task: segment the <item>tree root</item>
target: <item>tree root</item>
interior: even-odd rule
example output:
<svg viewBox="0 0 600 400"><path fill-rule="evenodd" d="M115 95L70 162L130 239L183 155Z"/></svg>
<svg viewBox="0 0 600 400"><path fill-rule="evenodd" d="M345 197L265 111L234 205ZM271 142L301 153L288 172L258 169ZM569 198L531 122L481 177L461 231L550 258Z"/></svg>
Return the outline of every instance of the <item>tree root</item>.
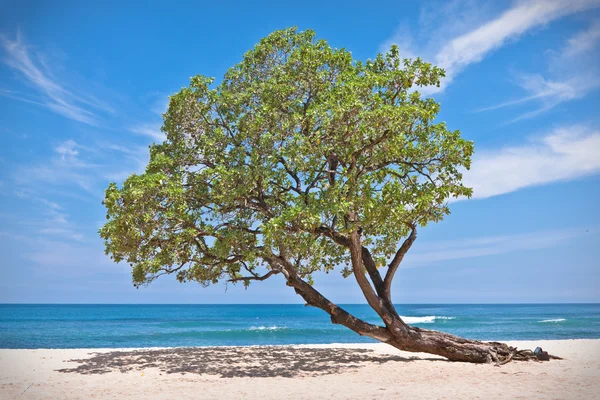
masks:
<svg viewBox="0 0 600 400"><path fill-rule="evenodd" d="M518 350L517 348L498 343L493 344L500 344L507 347L510 353L501 360L498 356L498 360L495 364L495 366L501 366L506 364L513 360L518 361L534 361L538 362L547 361L553 359L562 360L562 358L557 356L552 355L544 351L539 347L534 351L527 349Z"/></svg>
<svg viewBox="0 0 600 400"><path fill-rule="evenodd" d="M487 363L499 366L504 365L512 361L534 361L539 362L562 358L547 353L538 347L534 350L521 350L501 342L485 342L463 338L441 332L410 327L417 336L411 336L404 340L393 340L386 342L401 350L415 352L423 352L442 356L451 361L456 361L478 363Z"/></svg>
<svg viewBox="0 0 600 400"><path fill-rule="evenodd" d="M506 364L511 361L512 361L513 355L511 354L504 360L496 363L495 366L501 366Z"/></svg>

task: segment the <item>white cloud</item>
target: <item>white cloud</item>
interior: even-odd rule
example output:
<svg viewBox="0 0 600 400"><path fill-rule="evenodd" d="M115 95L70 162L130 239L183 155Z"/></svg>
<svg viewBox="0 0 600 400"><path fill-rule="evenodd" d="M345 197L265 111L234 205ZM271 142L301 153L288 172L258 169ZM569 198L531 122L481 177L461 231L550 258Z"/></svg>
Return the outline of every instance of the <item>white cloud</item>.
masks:
<svg viewBox="0 0 600 400"><path fill-rule="evenodd" d="M150 124L144 124L129 128L130 131L134 133L148 137L152 139L156 142L161 143L166 139L166 135L162 132L160 130L157 126Z"/></svg>
<svg viewBox="0 0 600 400"><path fill-rule="evenodd" d="M531 101L550 98L556 101L565 101L580 97L582 93L576 80L569 82L557 82L548 80L539 74L520 74L518 77L519 85L530 93L528 96L518 99L483 108L477 111L488 111L502 108L517 105Z"/></svg>
<svg viewBox="0 0 600 400"><path fill-rule="evenodd" d="M415 249L406 255L406 267L416 266L445 261L503 254L519 251L533 250L554 247L579 237L598 234L599 230L596 226L584 229L568 229L552 231L522 233L509 235L469 238L437 242L426 242L417 245Z"/></svg>
<svg viewBox="0 0 600 400"><path fill-rule="evenodd" d="M108 171L102 176L106 179L113 181L124 181L129 176L134 173L140 174L144 172L149 160L149 151L147 146L136 146L126 147L113 144L109 144L104 147L105 151L109 151L119 153L119 157L125 157L129 162L126 167L122 167L117 170Z"/></svg>
<svg viewBox="0 0 600 400"><path fill-rule="evenodd" d="M564 52L564 57L572 57L583 53L590 50L596 46L600 40L600 20L594 20L589 28L578 33L569 40Z"/></svg>
<svg viewBox="0 0 600 400"><path fill-rule="evenodd" d="M37 183L53 186L54 188L61 187L68 187L74 184L88 193L93 193L94 185L94 178L90 173L72 167L60 160L54 160L48 165L40 164L32 166L24 166L17 170L15 177L15 181L21 185L31 185Z"/></svg>
<svg viewBox="0 0 600 400"><path fill-rule="evenodd" d="M170 102L170 98L167 94L163 94L161 95L157 95L157 99L155 100L154 104L151 108L152 112L159 116L161 116L168 111L169 104Z"/></svg>
<svg viewBox="0 0 600 400"><path fill-rule="evenodd" d="M148 146L133 145L129 143L119 144L101 141L97 141L89 145L83 145L70 139L54 146L52 157L30 164L17 166L12 175L12 180L15 185L17 195L32 197L34 192L37 199L43 196L52 196L56 198L72 197L82 201L90 201L99 202L103 196L103 191L110 181L122 181L134 172L141 173L145 170L149 157Z"/></svg>
<svg viewBox="0 0 600 400"><path fill-rule="evenodd" d="M15 181L22 187L36 187L40 189L48 185L56 187L68 187L74 184L89 193L93 193L95 184L98 179L98 174L102 172L107 167L104 162L97 164L89 161L89 158L98 151L81 145L71 139L63 142L52 150L57 154L45 162L34 165L28 165L19 167L14 175ZM85 152L85 156L81 159L82 152Z"/></svg>
<svg viewBox="0 0 600 400"><path fill-rule="evenodd" d="M585 176L600 173L600 131L587 129L580 126L572 126L558 129L540 139L524 145L508 147L493 151L483 151L476 153L472 163L471 170L464 173L464 184L474 189L473 198L485 198L512 192L527 187L574 179Z"/></svg>
<svg viewBox="0 0 600 400"><path fill-rule="evenodd" d="M4 36L0 36L0 46L4 51L5 55L4 62L22 76L28 84L34 87L38 93L38 98L33 99L13 91L5 90L0 91L0 95L22 101L43 106L70 119L90 125L98 125L99 119L95 112L100 111L114 113L113 109L100 101L93 96L76 92L67 88L65 84L56 80L48 69L48 63L39 55L32 54L29 47L24 42L19 31L13 41Z"/></svg>
<svg viewBox="0 0 600 400"><path fill-rule="evenodd" d="M130 271L127 264L118 265L113 262L103 253L102 248L95 243L79 243L80 241L67 242L60 240L40 238L33 240L32 250L23 256L41 267L35 271L42 276L56 274L57 270L62 274L80 277L91 275L100 272L126 273Z"/></svg>
<svg viewBox="0 0 600 400"><path fill-rule="evenodd" d="M61 160L70 159L75 159L79 153L77 149L77 143L73 140L68 140L55 148L55 151L61 155Z"/></svg>
<svg viewBox="0 0 600 400"><path fill-rule="evenodd" d="M393 35L382 43L378 49L383 52L387 51L392 44L399 45L401 56L408 58L414 58L418 56L429 61L435 61L436 54L441 48L451 38L457 37L472 30L474 26L478 26L482 22L495 17L490 2L483 0L454 0L446 1L436 1L424 2L421 6L418 24L419 30L413 31L411 22L405 21L398 26Z"/></svg>
<svg viewBox="0 0 600 400"><path fill-rule="evenodd" d="M393 36L388 39L380 45L380 52L385 52L390 49L391 46L395 44L399 49L400 56L403 58L407 58L416 59L419 55L414 53L413 48L413 38L409 30L405 26L401 25L397 29Z"/></svg>
<svg viewBox="0 0 600 400"><path fill-rule="evenodd" d="M83 146L70 138L53 148L54 154L51 158L32 165L23 165L17 168L13 175L14 180L20 189L29 189L34 188L38 191L48 191L49 189L60 190L69 195L73 194L77 188L82 189L89 195L96 197L101 193L98 186L108 184L107 175L128 165L128 158L107 158L105 148Z"/></svg>
<svg viewBox="0 0 600 400"><path fill-rule="evenodd" d="M548 23L558 18L600 5L600 1L594 0L538 0L517 3L514 7L510 8L497 18L486 23L472 31L453 39L440 49L436 57L437 64L448 71L448 76L446 84L467 65L481 61L490 52L501 47L508 41L518 37L531 29Z"/></svg>
<svg viewBox="0 0 600 400"><path fill-rule="evenodd" d="M15 196L22 199L26 199L32 201L32 202L41 204L53 210L61 210L62 208L60 205L53 201L48 200L40 196L36 191L28 189L20 189L15 191Z"/></svg>
<svg viewBox="0 0 600 400"><path fill-rule="evenodd" d="M21 199L30 201L34 207L29 207L27 215L4 214L0 214L0 218L9 221L21 227L20 233L27 232L28 241L34 238L48 238L64 240L70 240L80 242L84 241L84 236L79 233L75 224L70 221L70 217L64 209L57 203L42 197L35 191L27 189L16 190L15 195ZM15 237L20 236L15 233Z"/></svg>
<svg viewBox="0 0 600 400"><path fill-rule="evenodd" d="M582 73L571 78L561 81L554 81L546 79L540 74L520 74L518 83L524 90L528 92L527 96L514 100L504 102L493 106L487 107L477 110L479 112L484 111L488 111L534 102L540 103L539 107L521 114L514 118L506 121L505 125L509 124L522 120L532 118L544 113L565 102L585 97L589 92L600 87L600 80L597 75Z"/></svg>
<svg viewBox="0 0 600 400"><path fill-rule="evenodd" d="M536 108L526 112L507 122L512 123L517 121L534 117L550 110L562 103L584 97L590 92L600 88L599 67L597 61L598 54L595 48L600 38L600 23L594 22L589 28L574 35L563 47L560 52L550 51L549 73L555 77L552 79L546 78L540 73L532 74L518 73L516 82L527 94L520 98L477 110L478 111L489 111L534 102L540 105Z"/></svg>
<svg viewBox="0 0 600 400"><path fill-rule="evenodd" d="M441 45L426 51L424 57L446 70L446 77L439 88L433 86L421 89L424 94L430 94L443 91L461 71L471 64L479 62L492 52L535 28L542 26L562 17L600 6L600 0L532 0L518 2L498 16L483 23L479 22L477 12L470 14L463 11L464 7L459 7L462 17L460 27L464 32L447 40L448 36L442 37ZM405 35L396 35L385 42L386 46L399 38L405 38ZM458 30L426 27L433 30L452 32ZM444 15L445 20L454 21L453 15ZM455 7L450 7L451 14L458 12ZM450 4L462 4L462 2L453 2ZM411 43L405 39L404 45ZM470 29L466 27L470 21ZM416 53L411 49L408 53ZM456 25L453 21L448 24Z"/></svg>

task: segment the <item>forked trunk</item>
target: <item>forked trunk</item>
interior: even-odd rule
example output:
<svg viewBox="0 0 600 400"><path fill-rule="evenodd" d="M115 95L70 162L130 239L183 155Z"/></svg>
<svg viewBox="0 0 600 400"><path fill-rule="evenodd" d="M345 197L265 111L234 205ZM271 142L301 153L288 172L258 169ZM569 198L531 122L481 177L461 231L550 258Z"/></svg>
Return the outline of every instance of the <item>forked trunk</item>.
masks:
<svg viewBox="0 0 600 400"><path fill-rule="evenodd" d="M485 342L467 339L445 333L410 326L404 323L394 310L385 313L382 319L385 321L386 327L370 324L353 316L342 308L329 301L310 285L298 277L287 277L287 284L293 288L306 301L307 305L318 307L330 314L332 323L343 325L362 336L367 336L388 344L402 351L427 353L442 356L452 361L457 361L477 363L489 363L504 364L512 360L530 360L559 359L561 358L546 354L537 354L530 350L519 350L504 343L492 342ZM383 309L389 309L383 305Z"/></svg>

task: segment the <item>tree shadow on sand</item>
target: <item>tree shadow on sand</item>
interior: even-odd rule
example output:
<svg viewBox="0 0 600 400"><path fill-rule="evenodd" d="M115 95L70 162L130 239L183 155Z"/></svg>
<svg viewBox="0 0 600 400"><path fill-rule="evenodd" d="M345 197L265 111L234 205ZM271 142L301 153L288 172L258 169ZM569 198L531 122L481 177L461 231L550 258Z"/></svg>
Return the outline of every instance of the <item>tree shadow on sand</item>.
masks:
<svg viewBox="0 0 600 400"><path fill-rule="evenodd" d="M91 358L70 360L79 363L77 367L61 369L57 371L65 373L94 374L103 374L115 371L125 372L150 368L157 368L162 372L169 374L203 374L216 375L223 378L240 377L293 377L301 375L323 375L340 373L374 363L381 364L392 362L407 362L424 359L417 357L408 358L395 355L382 354L368 349L316 348L300 348L280 346L269 346L265 347L223 347L201 348L180 348L105 352L93 354ZM439 358L424 358L433 361L447 361Z"/></svg>

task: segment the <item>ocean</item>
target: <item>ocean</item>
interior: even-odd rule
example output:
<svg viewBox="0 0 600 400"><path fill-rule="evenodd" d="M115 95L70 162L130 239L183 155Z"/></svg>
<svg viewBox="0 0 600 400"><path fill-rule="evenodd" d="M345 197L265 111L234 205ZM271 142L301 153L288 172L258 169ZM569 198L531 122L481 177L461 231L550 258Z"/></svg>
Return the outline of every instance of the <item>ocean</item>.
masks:
<svg viewBox="0 0 600 400"><path fill-rule="evenodd" d="M333 325L324 311L301 305L62 305L1 304L0 309L0 348L125 348L148 347L274 345L376 342L371 339L362 337L339 325ZM600 338L600 304L535 304L485 305L413 304L396 306L399 312L409 324L480 340L524 340ZM378 318L367 305L341 305L358 317L377 324Z"/></svg>

